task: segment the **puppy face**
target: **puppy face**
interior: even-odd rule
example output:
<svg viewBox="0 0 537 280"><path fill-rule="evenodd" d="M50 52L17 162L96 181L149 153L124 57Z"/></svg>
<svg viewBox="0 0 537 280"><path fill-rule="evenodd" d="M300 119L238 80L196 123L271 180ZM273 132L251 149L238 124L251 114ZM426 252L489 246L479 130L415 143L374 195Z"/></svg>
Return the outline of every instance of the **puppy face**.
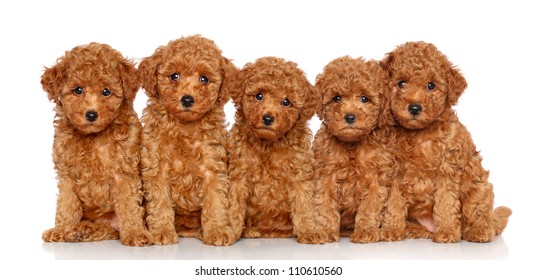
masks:
<svg viewBox="0 0 537 280"><path fill-rule="evenodd" d="M72 125L80 132L87 134L100 132L106 128L116 119L120 112L120 107L124 100L132 102L139 86L134 66L131 62L127 60L117 51L106 45L94 43L77 47L67 52L65 56L59 59L56 65L46 70L42 77L43 88L48 92L49 98L62 108L63 112Z"/></svg>
<svg viewBox="0 0 537 280"><path fill-rule="evenodd" d="M282 137L298 122L306 122L314 114L315 98L313 88L306 78L304 74L295 63L272 57L266 57L257 60L255 63L246 65L234 81L235 86L231 93L238 110L242 110L249 128L259 138L270 141L274 141Z"/></svg>
<svg viewBox="0 0 537 280"><path fill-rule="evenodd" d="M368 134L379 125L380 120L386 101L386 96L385 98L387 75L376 61L366 61L361 58L353 59L349 57L343 57L334 60L324 67L324 71L317 77L316 88L322 97L322 105L318 112L318 116L323 120L331 134L335 136L342 141L349 142L357 141Z"/></svg>
<svg viewBox="0 0 537 280"><path fill-rule="evenodd" d="M455 104L466 87L466 82L463 76L457 71L443 54L437 50L434 45L422 42L409 42L397 48L386 56L382 63L389 73L390 77L390 107L393 115L398 123L402 126L409 129L420 129L426 127L436 120L445 109Z"/></svg>
<svg viewBox="0 0 537 280"><path fill-rule="evenodd" d="M180 121L187 122L198 120L215 106L222 106L227 102L228 98L219 93L225 77L229 72L237 71L230 61L222 56L220 50L212 41L199 36L191 36L172 41L167 46L161 47L150 57L143 60L139 67L142 79L142 85L149 97L158 97L169 113Z"/></svg>

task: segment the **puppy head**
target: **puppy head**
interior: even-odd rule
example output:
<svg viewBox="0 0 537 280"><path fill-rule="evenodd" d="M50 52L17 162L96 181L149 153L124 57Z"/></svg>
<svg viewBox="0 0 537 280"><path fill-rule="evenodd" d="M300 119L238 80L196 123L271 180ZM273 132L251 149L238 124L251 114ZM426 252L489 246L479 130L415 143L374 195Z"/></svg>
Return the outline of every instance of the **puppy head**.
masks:
<svg viewBox="0 0 537 280"><path fill-rule="evenodd" d="M455 105L458 99L462 94L467 85L465 79L446 57L434 45L423 42L409 42L398 47L386 56L381 63L389 74L389 84L390 90L389 95L391 111L397 122L402 126L409 129L420 129L426 127L436 120L446 108Z"/></svg>
<svg viewBox="0 0 537 280"><path fill-rule="evenodd" d="M156 97L162 102L168 112L180 121L187 122L198 120L216 106L223 106L230 98L220 90L227 77L238 70L229 60L222 56L221 51L211 40L195 35L196 36L185 37L172 41L168 45L159 47L153 55L140 61L139 69L143 87L149 97Z"/></svg>
<svg viewBox="0 0 537 280"><path fill-rule="evenodd" d="M313 86L309 83L304 73L298 68L296 63L291 62L275 57L264 57L257 60L253 63L248 63L235 77L227 89L233 100L238 111L243 113L249 128L259 138L270 141L276 141L299 123L306 123L314 114L316 102Z"/></svg>
<svg viewBox="0 0 537 280"><path fill-rule="evenodd" d="M132 103L139 86L136 70L133 63L123 57L121 53L107 45L96 43L76 47L66 52L64 56L59 58L54 66L47 68L41 78L42 87L48 94L49 99L61 107L67 118L76 129L85 134L96 133L102 131L116 119L120 112L120 107L123 102Z"/></svg>
<svg viewBox="0 0 537 280"><path fill-rule="evenodd" d="M325 66L324 70L317 78L315 87L322 98L317 114L326 125L330 133L342 141L349 142L358 141L380 125L387 106L386 90L387 74L376 61L366 61L361 58L353 59L347 56L333 60Z"/></svg>

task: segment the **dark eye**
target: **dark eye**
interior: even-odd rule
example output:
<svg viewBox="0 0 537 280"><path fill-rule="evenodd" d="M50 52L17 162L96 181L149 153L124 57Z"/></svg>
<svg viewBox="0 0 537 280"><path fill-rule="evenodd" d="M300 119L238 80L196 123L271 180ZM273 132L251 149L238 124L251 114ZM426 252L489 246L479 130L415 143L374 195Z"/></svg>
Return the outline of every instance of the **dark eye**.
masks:
<svg viewBox="0 0 537 280"><path fill-rule="evenodd" d="M291 101L290 100L286 98L286 99L283 100L282 103L283 106L288 107L291 105Z"/></svg>
<svg viewBox="0 0 537 280"><path fill-rule="evenodd" d="M170 79L174 81L178 80L180 76L178 73L174 73L170 75Z"/></svg>
<svg viewBox="0 0 537 280"><path fill-rule="evenodd" d="M263 100L263 94L260 92L255 95L256 100L260 100L259 101Z"/></svg>
<svg viewBox="0 0 537 280"><path fill-rule="evenodd" d="M406 85L406 81L402 80L397 83L397 87L401 89L405 87Z"/></svg>
<svg viewBox="0 0 537 280"><path fill-rule="evenodd" d="M109 91L106 87L101 93L102 95L106 97L109 96L110 96L111 93L110 90Z"/></svg>
<svg viewBox="0 0 537 280"><path fill-rule="evenodd" d="M81 95L84 91L83 92L83 88L79 87L76 87L73 91L76 95Z"/></svg>
<svg viewBox="0 0 537 280"><path fill-rule="evenodd" d="M209 79L205 76L200 76L199 78L199 82L201 82L203 84L207 84L209 81Z"/></svg>
<svg viewBox="0 0 537 280"><path fill-rule="evenodd" d="M430 91L432 91L437 88L436 87L435 83L431 82L427 84L427 89Z"/></svg>
<svg viewBox="0 0 537 280"><path fill-rule="evenodd" d="M365 96L361 96L360 98L360 102L364 103L368 103L369 102L369 98Z"/></svg>
<svg viewBox="0 0 537 280"><path fill-rule="evenodd" d="M337 96L333 97L332 101L336 103L340 102L341 100L341 96L339 95L335 95Z"/></svg>

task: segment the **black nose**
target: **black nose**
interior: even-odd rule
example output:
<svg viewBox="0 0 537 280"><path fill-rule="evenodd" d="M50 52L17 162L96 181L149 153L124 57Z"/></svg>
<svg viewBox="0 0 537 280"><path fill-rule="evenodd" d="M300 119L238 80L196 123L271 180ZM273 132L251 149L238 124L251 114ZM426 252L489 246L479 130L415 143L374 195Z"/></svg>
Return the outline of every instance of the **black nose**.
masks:
<svg viewBox="0 0 537 280"><path fill-rule="evenodd" d="M183 107L187 108L192 107L195 102L194 97L193 97L189 95L186 95L181 98L181 103Z"/></svg>
<svg viewBox="0 0 537 280"><path fill-rule="evenodd" d="M422 110L422 106L419 104L410 104L408 107L408 111L409 111L411 115L416 116L420 114Z"/></svg>
<svg viewBox="0 0 537 280"><path fill-rule="evenodd" d="M87 121L88 120L90 122L95 122L98 118L98 113L95 111L87 111L85 115Z"/></svg>
<svg viewBox="0 0 537 280"><path fill-rule="evenodd" d="M349 124L351 124L355 122L356 120L356 115L352 114L346 114L344 117L345 122Z"/></svg>
<svg viewBox="0 0 537 280"><path fill-rule="evenodd" d="M274 121L274 117L270 115L263 115L262 118L263 123L268 126L272 125Z"/></svg>

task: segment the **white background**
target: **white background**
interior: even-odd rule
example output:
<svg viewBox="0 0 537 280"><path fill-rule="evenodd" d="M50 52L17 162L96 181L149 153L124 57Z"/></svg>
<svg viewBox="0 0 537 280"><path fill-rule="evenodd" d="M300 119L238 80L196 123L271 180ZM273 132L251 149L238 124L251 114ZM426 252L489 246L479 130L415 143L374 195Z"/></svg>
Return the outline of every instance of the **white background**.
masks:
<svg viewBox="0 0 537 280"><path fill-rule="evenodd" d="M0 86L2 93L0 116L0 155L1 221L0 240L4 243L0 251L2 259L0 274L9 274L21 278L26 275L66 278L152 278L157 277L194 278L194 269L202 265L228 267L243 266L287 268L291 265L306 266L318 265L343 266L346 274L334 279L375 277L380 278L430 278L479 277L506 278L515 273L536 276L529 264L535 264L535 222L536 124L537 78L536 9L527 1L376 1L368 4L357 1L118 1L101 0L82 3L51 1L17 1L15 5L3 0L0 5ZM83 244L42 244L41 232L53 226L57 189L51 157L53 108L39 84L45 66L51 66L68 49L94 41L108 44L137 61L152 54L157 47L179 37L200 34L213 40L238 67L263 56L278 56L297 62L312 82L330 60L345 55L378 59L398 45L407 41L423 40L433 43L461 69L469 84L456 109L461 121L466 125L483 157L483 165L491 171L490 180L495 186L496 204L512 207L513 214L502 237L489 244L465 244L438 245L426 240L361 245L351 244L344 238L341 243L321 246L298 245L292 240L244 240L228 248L216 248L202 245L196 240L183 240L177 245L146 248L125 248L115 241ZM53 259L193 259L197 261L181 261L63 262ZM139 115L145 104L146 96L140 90L135 103ZM233 107L229 103L226 111L229 122L233 120ZM320 123L315 119L310 123L314 132ZM240 261L222 261L222 259L247 259ZM421 261L429 258L441 260L432 262ZM442 259L457 259L463 261L442 261Z"/></svg>

